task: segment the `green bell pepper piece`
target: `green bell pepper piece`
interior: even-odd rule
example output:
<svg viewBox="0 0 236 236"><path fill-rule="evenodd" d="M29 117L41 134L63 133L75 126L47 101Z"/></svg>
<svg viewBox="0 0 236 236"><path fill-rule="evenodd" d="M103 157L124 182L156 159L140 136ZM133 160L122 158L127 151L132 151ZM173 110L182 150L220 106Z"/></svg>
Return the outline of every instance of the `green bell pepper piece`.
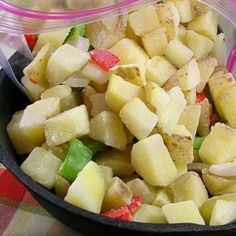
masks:
<svg viewBox="0 0 236 236"><path fill-rule="evenodd" d="M81 140L85 146L86 145L93 153L93 157L99 152L101 152L105 150L106 149L106 145L98 141L88 138L86 139Z"/></svg>
<svg viewBox="0 0 236 236"><path fill-rule="evenodd" d="M85 30L85 25L81 25L81 26L72 27L70 30L70 31L64 42L65 45L65 43L69 43L73 42L79 38L77 37L81 37L84 36Z"/></svg>
<svg viewBox="0 0 236 236"><path fill-rule="evenodd" d="M196 150L199 150L201 148L202 144L206 137L196 137L194 140L193 148Z"/></svg>

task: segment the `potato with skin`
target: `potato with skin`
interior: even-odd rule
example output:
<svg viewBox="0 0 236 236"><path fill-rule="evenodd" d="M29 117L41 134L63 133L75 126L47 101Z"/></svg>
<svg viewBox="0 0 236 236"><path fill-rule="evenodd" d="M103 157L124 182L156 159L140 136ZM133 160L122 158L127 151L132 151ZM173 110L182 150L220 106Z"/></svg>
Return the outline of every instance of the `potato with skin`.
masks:
<svg viewBox="0 0 236 236"><path fill-rule="evenodd" d="M197 130L199 123L199 121L201 113L201 106L198 104L194 105L190 105L186 106L185 110L183 112L180 117L179 121L178 122L179 125L184 125L191 134L193 139L195 138Z"/></svg>
<svg viewBox="0 0 236 236"><path fill-rule="evenodd" d="M121 179L117 177L113 177L109 184L104 197L102 205L102 209L103 211L107 211L112 209L116 209L118 208L126 205L129 204L133 196L132 193L127 186Z"/></svg>
<svg viewBox="0 0 236 236"><path fill-rule="evenodd" d="M168 2L164 4L160 4L156 5L156 11L160 22L161 28L162 26L165 30L168 41L172 40L173 39L177 36L178 32L178 28L180 20L180 16L178 11L174 4L172 2Z"/></svg>
<svg viewBox="0 0 236 236"><path fill-rule="evenodd" d="M178 39L177 38L170 41L166 49L165 54L166 58L174 65L178 68L180 68L184 66L185 64L191 60L193 56L193 52L187 47Z"/></svg>
<svg viewBox="0 0 236 236"><path fill-rule="evenodd" d="M47 64L50 58L52 51L51 45L48 43L39 51L37 55L31 63L26 67L25 67L24 71L23 71L26 77L34 83L38 84L42 86L47 86L48 83L46 79L46 72Z"/></svg>
<svg viewBox="0 0 236 236"><path fill-rule="evenodd" d="M190 61L177 71L165 84L163 88L168 91L169 90L172 88L177 86L181 88L183 90L181 91L186 91L190 90L194 88L199 84L201 80L199 68L197 63L196 59L193 59Z"/></svg>
<svg viewBox="0 0 236 236"><path fill-rule="evenodd" d="M105 97L106 102L112 111L119 113L122 108L124 105L135 97L139 97L142 96L142 89L136 85L124 80L119 76L112 74L109 80L108 88L106 92Z"/></svg>
<svg viewBox="0 0 236 236"><path fill-rule="evenodd" d="M90 120L90 132L89 136L93 139L97 140L107 145L123 151L126 149L127 143L127 139L125 131L124 126L119 116L115 113L108 111L103 111L95 117Z"/></svg>
<svg viewBox="0 0 236 236"><path fill-rule="evenodd" d="M100 154L96 157L96 161L99 165L106 166L112 168L114 175L119 177L123 177L131 175L134 171L134 169L131 164L131 148L127 148L125 151L121 151L113 149L112 150L108 150Z"/></svg>
<svg viewBox="0 0 236 236"><path fill-rule="evenodd" d="M121 119L126 126L129 130L136 138L140 140L146 138L151 132L156 125L158 121L158 118L156 114L152 113L142 101L138 98L134 98L124 105L124 106L121 110L119 115Z"/></svg>
<svg viewBox="0 0 236 236"><path fill-rule="evenodd" d="M197 207L200 208L204 202L208 200L208 194L203 182L199 176L196 172L191 171L184 174L177 179L173 182L169 186L173 192L174 202L179 202L183 201L190 200L194 201Z"/></svg>
<svg viewBox="0 0 236 236"><path fill-rule="evenodd" d="M160 86L162 87L169 78L175 74L177 70L175 66L170 63L165 57L160 56L157 56L153 57L147 61L145 66L146 68L146 80L148 81L152 81L156 83Z"/></svg>
<svg viewBox="0 0 236 236"><path fill-rule="evenodd" d="M170 135L163 133L162 136L169 152L171 156L171 157L175 164L187 164L192 163L194 159L193 152L193 139L191 133L182 125L177 125L174 130L172 134Z"/></svg>
<svg viewBox="0 0 236 236"><path fill-rule="evenodd" d="M236 130L231 128L226 125L222 123L217 123L212 128L210 133L203 142L203 143L199 151L199 155L202 161L203 162L207 164L218 164L232 161L236 155Z"/></svg>
<svg viewBox="0 0 236 236"><path fill-rule="evenodd" d="M154 186L167 186L171 182L177 177L177 170L164 143L162 137L157 134L153 135L134 144L131 154L131 162L134 168L138 174L144 178L147 183Z"/></svg>
<svg viewBox="0 0 236 236"><path fill-rule="evenodd" d="M145 7L133 12L129 14L129 19L128 17L129 24L132 29L137 36L141 36L155 29L160 27L160 23L157 15L154 6L150 5L150 6Z"/></svg>
<svg viewBox="0 0 236 236"><path fill-rule="evenodd" d="M184 201L176 203L171 203L164 206L163 207L162 209L164 214L167 219L168 223L192 223L196 224L205 225L205 223L196 205L193 200L187 200L189 201Z"/></svg>
<svg viewBox="0 0 236 236"><path fill-rule="evenodd" d="M82 137L90 133L90 128L88 114L85 104L80 106L76 107L66 111L50 119L46 120L45 125L45 132L46 140L47 144L51 147L59 145L65 143L69 141L73 138L77 138Z"/></svg>

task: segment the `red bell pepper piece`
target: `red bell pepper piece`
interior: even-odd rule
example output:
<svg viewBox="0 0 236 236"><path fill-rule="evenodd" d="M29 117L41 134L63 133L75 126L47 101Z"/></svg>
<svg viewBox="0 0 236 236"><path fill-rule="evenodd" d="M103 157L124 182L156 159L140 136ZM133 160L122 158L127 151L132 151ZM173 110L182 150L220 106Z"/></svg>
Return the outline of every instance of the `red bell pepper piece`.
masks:
<svg viewBox="0 0 236 236"><path fill-rule="evenodd" d="M217 114L215 113L213 113L210 118L210 126L214 126L218 121L219 123L219 118Z"/></svg>
<svg viewBox="0 0 236 236"><path fill-rule="evenodd" d="M90 52L91 61L99 66L106 71L108 71L119 63L120 61L118 57L107 50L103 49L96 49Z"/></svg>
<svg viewBox="0 0 236 236"><path fill-rule="evenodd" d="M25 38L27 42L30 49L33 50L35 46L37 39L36 41L36 36L34 35L25 35Z"/></svg>
<svg viewBox="0 0 236 236"><path fill-rule="evenodd" d="M131 213L133 213L138 210L139 207L143 204L143 200L139 197L138 196L134 196L133 199L132 199L130 204L128 204L128 208Z"/></svg>
<svg viewBox="0 0 236 236"><path fill-rule="evenodd" d="M124 207L121 207L117 209L112 209L112 210L101 213L101 215L109 217L114 219L121 220L132 221L133 219L133 218L130 212L128 207L126 206L122 206Z"/></svg>
<svg viewBox="0 0 236 236"><path fill-rule="evenodd" d="M199 92L201 93L197 93L196 96L196 103L198 104L202 102L206 97L204 93L205 92Z"/></svg>

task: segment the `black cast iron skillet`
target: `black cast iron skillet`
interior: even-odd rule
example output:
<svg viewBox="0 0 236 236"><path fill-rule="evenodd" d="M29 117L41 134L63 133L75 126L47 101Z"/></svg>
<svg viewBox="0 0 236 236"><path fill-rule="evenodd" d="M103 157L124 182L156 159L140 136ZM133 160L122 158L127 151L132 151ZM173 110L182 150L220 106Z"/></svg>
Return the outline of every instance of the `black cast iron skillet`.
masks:
<svg viewBox="0 0 236 236"><path fill-rule="evenodd" d="M213 235L217 236L230 235L236 235L236 223L229 224L224 226L215 227L203 226L191 224L146 224L113 220L75 207L59 198L51 192L47 190L32 180L21 171L19 165L22 161L22 157L18 156L15 152L10 142L6 132L6 127L14 112L23 109L29 103L21 92L14 86L12 82L7 79L3 71L1 71L0 74L0 161L16 176L19 181L25 185L34 197L44 208L60 221L72 228L85 235L123 235L121 234L138 236L141 235L181 235L196 236ZM17 77L21 78L22 74L22 70L29 62L21 55L16 53L10 60Z"/></svg>

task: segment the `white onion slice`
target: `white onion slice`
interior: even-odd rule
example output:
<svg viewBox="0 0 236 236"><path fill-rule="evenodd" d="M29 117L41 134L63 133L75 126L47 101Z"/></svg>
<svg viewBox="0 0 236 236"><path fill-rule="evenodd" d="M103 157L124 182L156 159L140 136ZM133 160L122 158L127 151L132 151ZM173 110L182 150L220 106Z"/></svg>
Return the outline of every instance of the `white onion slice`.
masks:
<svg viewBox="0 0 236 236"><path fill-rule="evenodd" d="M236 176L236 164L234 163L222 163L224 164L211 165L209 169L210 172L216 175L221 176L229 177L232 176Z"/></svg>
<svg viewBox="0 0 236 236"><path fill-rule="evenodd" d="M74 88L80 88L87 87L89 83L89 80L81 78L75 77L71 77L69 78L63 82L63 84Z"/></svg>

